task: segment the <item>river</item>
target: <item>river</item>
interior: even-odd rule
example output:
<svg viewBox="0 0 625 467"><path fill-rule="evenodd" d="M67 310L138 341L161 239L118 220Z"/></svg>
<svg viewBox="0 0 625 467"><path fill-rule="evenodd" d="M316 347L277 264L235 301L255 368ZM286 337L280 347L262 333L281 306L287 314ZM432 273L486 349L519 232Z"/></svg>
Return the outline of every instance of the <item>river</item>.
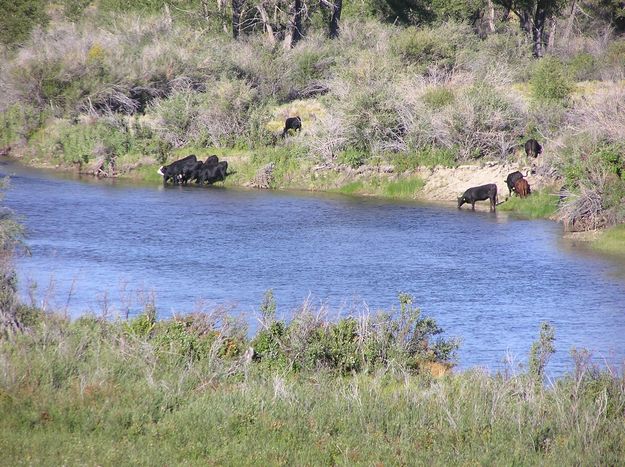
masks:
<svg viewBox="0 0 625 467"><path fill-rule="evenodd" d="M148 300L154 299L160 316L225 306L254 326L265 290L273 289L280 315L288 317L307 299L315 308L326 307L330 316L397 307L399 292L412 294L415 304L445 328L445 337L458 336L462 342L458 360L460 369L478 366L493 370L508 368L515 372L526 358L543 320L555 326L557 350L548 368L556 375L571 367L571 348L591 349L595 361L618 366L625 361L625 263L591 253L562 239L562 226L551 221L519 219L504 213L474 212L436 205L332 195L194 187L177 187L75 178L3 163L0 172L12 178L4 203L16 212L27 227L30 256L21 256L17 262L22 300L75 316L89 312L111 316L137 313Z"/></svg>

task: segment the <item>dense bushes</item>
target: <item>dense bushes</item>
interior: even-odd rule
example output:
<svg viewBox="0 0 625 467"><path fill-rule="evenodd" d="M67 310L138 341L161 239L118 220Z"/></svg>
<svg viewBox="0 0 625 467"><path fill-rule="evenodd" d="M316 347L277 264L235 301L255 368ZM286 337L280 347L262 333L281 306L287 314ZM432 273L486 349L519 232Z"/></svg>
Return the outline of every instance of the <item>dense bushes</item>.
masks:
<svg viewBox="0 0 625 467"><path fill-rule="evenodd" d="M453 340L439 340L431 342L432 338L442 332L433 319L422 317L419 310L413 307L411 296L400 295L400 311L343 318L336 322L327 321L322 314L314 313L306 303L289 324L275 319L275 305L270 294L263 305L264 314L261 329L251 344L259 361L271 367L314 370L322 368L335 370L343 373L369 371L394 365L407 369L419 369L420 365L430 362L447 363L452 357L459 344Z"/></svg>
<svg viewBox="0 0 625 467"><path fill-rule="evenodd" d="M113 156L131 168L172 159L171 150L217 148L270 152L278 145L284 153L306 154L306 166L332 166L393 165L397 172L438 164L448 166L480 159L509 160L529 136L548 143L544 153L544 172L569 179L579 173L571 189L578 193L583 186L594 185L601 212L616 207L620 189L613 177L599 183L585 174L584 160L606 145L622 144L622 110L611 104L623 98L618 84L587 82L598 79L622 79L623 42L592 36L575 35L567 44L556 43L546 58L534 61L525 35L508 23L497 24L497 31L480 37L462 20L474 6L433 4L427 25L393 26L369 19L352 18L358 8L371 14L376 1L345 7L346 14L338 40L327 39L322 22L309 24L306 37L289 51L271 44L262 35L248 34L233 42L222 31L209 34L198 27L199 15L205 14L201 28L214 28L224 17L212 7L200 14L200 8L184 8L184 1L169 9L159 0L140 1L131 12L118 13L119 1L91 3L77 0L57 10L48 29L36 29L22 49L2 52L5 65L0 70L0 142L19 148L15 153L67 164ZM283 141L278 136L286 117L298 114L305 120L302 133ZM615 212L604 217L611 223L622 217ZM413 10L422 21L427 11ZM434 18L456 20L430 22Z"/></svg>

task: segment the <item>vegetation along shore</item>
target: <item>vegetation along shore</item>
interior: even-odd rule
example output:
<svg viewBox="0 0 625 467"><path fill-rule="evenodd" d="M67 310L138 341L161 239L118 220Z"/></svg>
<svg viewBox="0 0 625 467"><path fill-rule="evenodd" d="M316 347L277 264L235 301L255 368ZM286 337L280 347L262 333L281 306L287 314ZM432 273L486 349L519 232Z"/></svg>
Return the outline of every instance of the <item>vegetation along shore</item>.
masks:
<svg viewBox="0 0 625 467"><path fill-rule="evenodd" d="M604 229L623 223L624 108L625 48L622 6L617 2L584 1L511 3L502 1L408 3L402 7L379 0L314 4L281 2L266 4L147 0L137 2L129 9L117 0L53 2L17 1L3 20L0 113L0 145L4 153L29 164L157 181L156 168L193 153L203 160L213 153L228 161L232 175L224 183L278 189L330 190L347 193L454 201L467 187L496 182L502 202L505 176L512 171L531 172L528 181L536 197L511 202L506 208L561 220L569 232ZM539 140L544 149L538 158L527 158L522 146L529 139ZM300 117L298 128L285 129L286 119ZM621 238L622 229L616 229L608 235ZM560 205L555 194L569 195Z"/></svg>
<svg viewBox="0 0 625 467"><path fill-rule="evenodd" d="M622 2L609 0L528 1L504 0L448 1L322 0L215 1L185 0L81 0L53 1L17 0L3 3L0 24L0 155L34 166L164 183L158 168L194 154L199 162L215 155L228 166L221 181L207 174L206 182L266 189L301 189L454 203L467 188L496 183L499 209L558 220L568 232L594 238L594 248L612 255L625 253L625 10ZM552 382L546 378L546 366L557 342L554 328L545 323L528 349L527 365L492 374L479 370L452 372L457 341L443 337L434 319L423 316L408 295L400 295L396 309L332 320L305 303L287 322L279 320L270 290L261 304L261 325L252 336L241 322L220 309L159 320L153 302L135 317L84 316L75 320L19 303L12 254L20 247L21 227L3 210L0 221L0 465L99 464L335 465L439 464L620 465L625 457L625 382L623 368L596 367L585 350L572 350L574 370ZM507 193L506 176L520 170L532 191L525 199ZM530 139L540 142L542 153L528 155L523 146ZM478 201L477 209L488 209L488 202Z"/></svg>

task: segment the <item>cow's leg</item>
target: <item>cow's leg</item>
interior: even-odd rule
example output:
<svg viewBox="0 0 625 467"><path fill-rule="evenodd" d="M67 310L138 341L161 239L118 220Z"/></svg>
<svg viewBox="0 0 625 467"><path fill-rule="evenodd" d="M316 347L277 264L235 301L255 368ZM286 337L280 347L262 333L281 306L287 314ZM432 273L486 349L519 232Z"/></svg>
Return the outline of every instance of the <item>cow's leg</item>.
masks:
<svg viewBox="0 0 625 467"><path fill-rule="evenodd" d="M474 205L475 207L475 201L472 201L471 205L472 203L472 209L474 212L475 208Z"/></svg>

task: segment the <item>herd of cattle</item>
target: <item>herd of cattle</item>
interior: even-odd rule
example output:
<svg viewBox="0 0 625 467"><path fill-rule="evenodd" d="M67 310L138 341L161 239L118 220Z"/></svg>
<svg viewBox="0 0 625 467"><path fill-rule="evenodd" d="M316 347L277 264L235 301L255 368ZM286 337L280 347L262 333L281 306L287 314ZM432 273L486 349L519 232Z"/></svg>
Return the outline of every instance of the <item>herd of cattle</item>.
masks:
<svg viewBox="0 0 625 467"><path fill-rule="evenodd" d="M489 200L490 204L490 210L495 211L497 202L497 185L493 183L469 188L458 199L458 208L460 209L462 205L466 203L471 204L473 211L475 208L475 202L480 201ZM520 197L524 198L531 194L530 186L525 177L520 171L515 171L507 176L505 182L509 190L509 197L514 192ZM536 158L542 153L542 146L534 139L530 139L525 144L526 156Z"/></svg>
<svg viewBox="0 0 625 467"><path fill-rule="evenodd" d="M170 180L175 184L187 184L190 180L200 185L207 184L212 184L219 181L224 181L228 173L228 161L219 161L218 156L214 155L209 156L205 161L198 161L196 155L190 155L167 165L161 166L157 173L162 176L164 185ZM471 204L472 209L475 210L475 202L489 200L491 212L496 209L497 199L497 184L492 183L469 188L458 198L458 209L465 203ZM519 170L507 175L505 182L509 191L509 197L514 192L520 197L526 197L531 194L530 186L525 177ZM542 146L534 139L530 139L525 144L526 156L536 158L542 153ZM282 137L286 136L289 130L300 131L302 124L300 116L286 118Z"/></svg>
<svg viewBox="0 0 625 467"><path fill-rule="evenodd" d="M219 181L224 181L228 174L228 165L227 161L219 161L218 156L214 155L208 157L206 161L198 161L196 155L191 155L167 165L161 166L157 173L162 176L164 184L171 180L172 184L180 184L184 185L191 181L201 185L205 184L209 185ZM290 130L297 131L301 131L302 125L302 119L298 116L286 118L284 128L281 134L283 138L287 136Z"/></svg>
<svg viewBox="0 0 625 467"><path fill-rule="evenodd" d="M196 155L191 155L167 165L161 166L157 173L162 176L164 185L170 180L175 184L186 184L190 181L194 181L198 184L212 184L218 181L223 181L229 173L227 172L228 166L227 161L219 161L218 156L214 155L209 156L205 161L198 161Z"/></svg>

